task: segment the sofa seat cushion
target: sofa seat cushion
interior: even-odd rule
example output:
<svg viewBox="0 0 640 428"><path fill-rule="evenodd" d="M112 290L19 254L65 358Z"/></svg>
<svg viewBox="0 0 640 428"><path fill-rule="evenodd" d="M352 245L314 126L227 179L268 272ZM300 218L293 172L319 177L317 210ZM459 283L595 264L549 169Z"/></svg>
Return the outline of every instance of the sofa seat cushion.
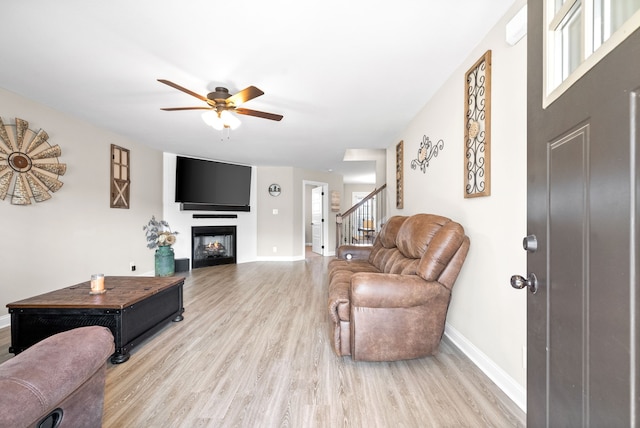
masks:
<svg viewBox="0 0 640 428"><path fill-rule="evenodd" d="M375 267L368 262L363 260L352 260L348 261L344 260L334 260L337 262L343 262L341 263L335 263L330 266L328 274L331 281L337 273L342 272L380 272L380 270Z"/></svg>

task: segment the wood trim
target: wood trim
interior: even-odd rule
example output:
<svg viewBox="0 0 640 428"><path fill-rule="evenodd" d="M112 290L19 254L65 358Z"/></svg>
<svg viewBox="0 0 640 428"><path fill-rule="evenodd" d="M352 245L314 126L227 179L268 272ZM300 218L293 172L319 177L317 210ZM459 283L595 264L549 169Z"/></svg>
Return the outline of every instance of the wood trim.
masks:
<svg viewBox="0 0 640 428"><path fill-rule="evenodd" d="M117 208L129 209L130 206L131 164L130 150L111 144L110 159L110 208Z"/></svg>
<svg viewBox="0 0 640 428"><path fill-rule="evenodd" d="M470 198L491 195L491 77L491 50L488 50L468 71L465 76L464 133L464 189L464 198Z"/></svg>

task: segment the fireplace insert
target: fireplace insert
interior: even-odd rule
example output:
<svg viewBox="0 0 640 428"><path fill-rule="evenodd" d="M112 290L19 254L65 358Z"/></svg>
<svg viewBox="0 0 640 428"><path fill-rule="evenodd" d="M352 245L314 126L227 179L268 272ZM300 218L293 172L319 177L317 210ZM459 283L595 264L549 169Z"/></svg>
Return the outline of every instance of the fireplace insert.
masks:
<svg viewBox="0 0 640 428"><path fill-rule="evenodd" d="M192 268L195 268L225 264L236 264L236 226L194 226L192 229Z"/></svg>

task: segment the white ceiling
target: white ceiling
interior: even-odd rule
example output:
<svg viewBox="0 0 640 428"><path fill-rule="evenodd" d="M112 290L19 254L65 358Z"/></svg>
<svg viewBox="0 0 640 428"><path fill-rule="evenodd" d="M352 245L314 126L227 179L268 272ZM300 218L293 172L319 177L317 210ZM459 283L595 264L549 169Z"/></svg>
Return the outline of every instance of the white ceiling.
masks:
<svg viewBox="0 0 640 428"><path fill-rule="evenodd" d="M98 1L94 0L22 0L2 2L0 32L0 87L19 94L145 144L167 152L254 165L289 166L341 173L347 182L358 182L357 173L373 173L372 162L342 162L345 150L365 148L382 149L396 143L397 136L515 0L395 0L333 0L315 1L293 0L133 0ZM281 122L240 115L241 127L224 135L205 125L198 110L167 112L159 108L205 105L201 101L156 81L161 77L203 95L222 85L234 93L252 84L266 92L243 107L285 115ZM13 111L0 111L5 120L12 119Z"/></svg>

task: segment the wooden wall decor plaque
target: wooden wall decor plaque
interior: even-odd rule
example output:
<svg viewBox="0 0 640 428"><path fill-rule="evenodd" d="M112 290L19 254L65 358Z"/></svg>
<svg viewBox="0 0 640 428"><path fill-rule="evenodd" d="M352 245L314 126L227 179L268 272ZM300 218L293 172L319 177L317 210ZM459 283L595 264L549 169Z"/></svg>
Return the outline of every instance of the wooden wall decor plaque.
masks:
<svg viewBox="0 0 640 428"><path fill-rule="evenodd" d="M129 209L130 205L130 150L111 144L110 189L110 208L118 208Z"/></svg>

